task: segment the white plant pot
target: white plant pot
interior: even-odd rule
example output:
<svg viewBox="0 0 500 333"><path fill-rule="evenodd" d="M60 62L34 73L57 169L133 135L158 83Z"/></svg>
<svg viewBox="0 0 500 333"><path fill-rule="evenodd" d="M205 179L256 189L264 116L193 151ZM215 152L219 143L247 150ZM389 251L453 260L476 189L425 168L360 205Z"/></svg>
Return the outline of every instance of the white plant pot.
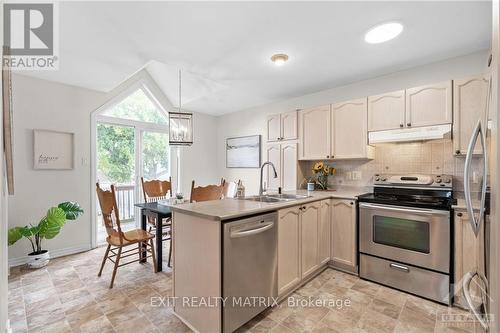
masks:
<svg viewBox="0 0 500 333"><path fill-rule="evenodd" d="M50 257L49 251L47 250L43 250L41 254L36 254L32 253L28 254L28 260L27 264L28 268L35 269L41 268L45 266L49 263Z"/></svg>

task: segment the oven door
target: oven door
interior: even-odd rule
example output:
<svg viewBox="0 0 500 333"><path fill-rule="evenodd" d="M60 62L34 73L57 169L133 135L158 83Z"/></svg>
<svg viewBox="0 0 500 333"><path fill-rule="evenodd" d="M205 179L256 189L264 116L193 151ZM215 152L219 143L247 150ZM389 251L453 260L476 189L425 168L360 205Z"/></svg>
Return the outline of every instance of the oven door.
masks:
<svg viewBox="0 0 500 333"><path fill-rule="evenodd" d="M447 211L375 204L365 203L359 203L360 241L360 252L380 257L402 262L445 273L450 273L450 212Z"/></svg>

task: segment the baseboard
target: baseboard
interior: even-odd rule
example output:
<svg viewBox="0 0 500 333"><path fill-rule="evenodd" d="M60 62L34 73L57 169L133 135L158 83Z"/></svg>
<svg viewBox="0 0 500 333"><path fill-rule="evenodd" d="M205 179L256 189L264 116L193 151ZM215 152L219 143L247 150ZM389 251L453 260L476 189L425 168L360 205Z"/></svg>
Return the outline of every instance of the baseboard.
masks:
<svg viewBox="0 0 500 333"><path fill-rule="evenodd" d="M91 249L91 245L89 243L88 245L84 245L59 249L50 250L50 257L51 259L64 256L78 253L87 251ZM9 259L9 267L13 267L23 265L27 263L27 256L23 256L25 257L13 258Z"/></svg>

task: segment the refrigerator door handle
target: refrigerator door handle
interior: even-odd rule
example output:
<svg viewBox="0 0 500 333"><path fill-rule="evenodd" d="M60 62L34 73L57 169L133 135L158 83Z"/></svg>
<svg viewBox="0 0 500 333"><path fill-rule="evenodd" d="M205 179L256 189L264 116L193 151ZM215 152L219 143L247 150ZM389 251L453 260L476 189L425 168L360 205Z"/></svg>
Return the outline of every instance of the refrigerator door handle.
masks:
<svg viewBox="0 0 500 333"><path fill-rule="evenodd" d="M466 273L463 279L463 292L467 305L472 313L476 318L484 329L488 330L489 326L488 321L488 314L486 305L487 303L486 297L488 297L487 290L481 290L481 296L484 309L484 315L480 314L477 309L474 305L472 301L472 297L470 293L470 285L474 276L478 275L478 277L483 283L486 289L488 288L488 281L484 275L476 271L475 273L470 272Z"/></svg>
<svg viewBox="0 0 500 333"><path fill-rule="evenodd" d="M470 223L475 235L478 236L481 226L481 224L484 219L487 184L487 151L485 135L486 133L481 120L479 120L473 132L468 148L465 162L464 175L464 189L465 201ZM478 139L480 139L483 156L483 179L481 193L481 198L479 210L479 214L476 219L472 203L470 184L470 170L474 149Z"/></svg>

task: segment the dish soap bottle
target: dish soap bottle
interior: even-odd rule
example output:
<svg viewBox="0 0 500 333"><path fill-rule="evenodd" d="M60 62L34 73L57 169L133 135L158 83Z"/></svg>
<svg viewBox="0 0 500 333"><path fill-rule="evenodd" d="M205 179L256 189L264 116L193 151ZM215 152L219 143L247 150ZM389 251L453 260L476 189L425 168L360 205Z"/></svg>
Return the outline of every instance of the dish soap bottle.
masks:
<svg viewBox="0 0 500 333"><path fill-rule="evenodd" d="M245 197L245 188L241 180L238 181L238 182L236 194L236 197L240 198Z"/></svg>

